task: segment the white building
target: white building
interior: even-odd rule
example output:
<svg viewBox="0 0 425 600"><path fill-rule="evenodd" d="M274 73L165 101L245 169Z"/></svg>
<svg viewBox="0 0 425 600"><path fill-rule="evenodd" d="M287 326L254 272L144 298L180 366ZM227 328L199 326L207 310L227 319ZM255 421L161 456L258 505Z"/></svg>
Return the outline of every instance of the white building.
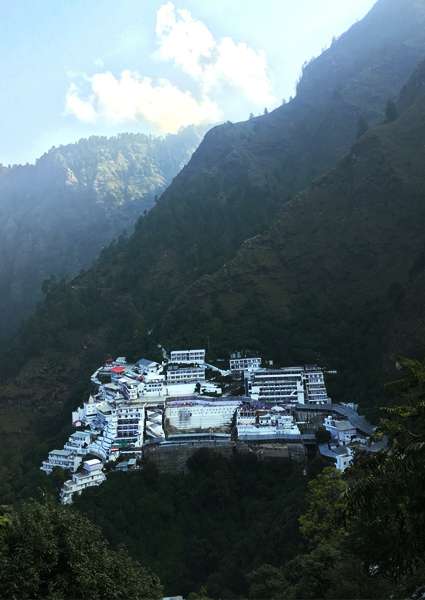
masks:
<svg viewBox="0 0 425 600"><path fill-rule="evenodd" d="M350 466L353 460L353 450L348 446L341 446L325 444L319 444L319 450L321 455L333 460L337 469L343 472L346 468Z"/></svg>
<svg viewBox="0 0 425 600"><path fill-rule="evenodd" d="M200 383L205 381L205 367L201 366L186 366L182 364L178 365L173 364L168 366L167 371L167 384L192 383Z"/></svg>
<svg viewBox="0 0 425 600"><path fill-rule="evenodd" d="M139 389L141 392L141 384L138 380L127 377L121 377L118 382L120 389L123 395L127 400L132 401L136 401L139 396Z"/></svg>
<svg viewBox="0 0 425 600"><path fill-rule="evenodd" d="M139 369L142 374L146 374L150 373L152 374L156 372L160 369L160 365L156 362L149 359L141 358L136 363L136 365Z"/></svg>
<svg viewBox="0 0 425 600"><path fill-rule="evenodd" d="M144 379L142 388L141 389L141 397L163 397L166 395L165 380L165 376L156 374L147 374Z"/></svg>
<svg viewBox="0 0 425 600"><path fill-rule="evenodd" d="M260 357L243 357L235 354L230 358L229 363L229 368L233 375L239 375L245 372L251 371L255 371L261 368L262 358Z"/></svg>
<svg viewBox="0 0 425 600"><path fill-rule="evenodd" d="M47 460L43 461L41 468L46 474L50 474L54 468L59 468L67 470L74 472L78 469L82 461L82 457L75 452L71 450L61 449L63 450L54 450L50 451Z"/></svg>
<svg viewBox="0 0 425 600"><path fill-rule="evenodd" d="M327 395L323 374L320 368L307 366L308 367L293 367L278 369L260 369L252 373L245 376L246 390L253 400L264 402L300 404L310 403L319 404L328 404L330 400Z"/></svg>
<svg viewBox="0 0 425 600"><path fill-rule="evenodd" d="M205 362L205 357L206 353L205 349L193 349L189 350L177 350L171 351L170 356L170 362L173 363L188 364L203 365Z"/></svg>
<svg viewBox="0 0 425 600"><path fill-rule="evenodd" d="M77 431L72 433L65 444L63 449L71 451L77 454L83 455L87 453L91 440L92 436L90 431Z"/></svg>
<svg viewBox="0 0 425 600"><path fill-rule="evenodd" d="M73 494L81 494L84 489L90 487L99 485L105 481L106 477L102 470L102 464L100 460L92 459L83 463L83 470L72 475L72 479L65 482L61 492L61 502L64 504L71 504L73 499Z"/></svg>
<svg viewBox="0 0 425 600"><path fill-rule="evenodd" d="M318 366L304 366L305 374L305 382L307 402L317 404L326 404L331 403L327 393L323 371Z"/></svg>
<svg viewBox="0 0 425 600"><path fill-rule="evenodd" d="M144 403L122 402L124 403L103 403L98 406L98 415L96 420L92 422L91 426L101 433L94 442L90 445L89 450L104 461L116 459L121 448L132 449L136 451L140 451L143 441L145 410Z"/></svg>
<svg viewBox="0 0 425 600"><path fill-rule="evenodd" d="M279 407L274 407L270 410L261 410L247 409L244 407L238 410L236 414L236 427L238 439L242 439L281 438L295 436L300 436L301 433L292 415L287 414Z"/></svg>
<svg viewBox="0 0 425 600"><path fill-rule="evenodd" d="M348 419L336 419L331 416L327 416L324 420L323 425L326 430L330 433L332 439L338 443L344 445L349 444L357 435L357 431L356 427L352 425Z"/></svg>
<svg viewBox="0 0 425 600"><path fill-rule="evenodd" d="M301 403L305 404L304 371L303 367L293 367L295 368L273 369L261 369L253 373L248 382L248 392L252 399L263 402Z"/></svg>
<svg viewBox="0 0 425 600"><path fill-rule="evenodd" d="M241 402L238 400L205 400L193 398L183 401L171 401L167 403L165 411L166 427L181 431L218 429L231 427L235 413Z"/></svg>

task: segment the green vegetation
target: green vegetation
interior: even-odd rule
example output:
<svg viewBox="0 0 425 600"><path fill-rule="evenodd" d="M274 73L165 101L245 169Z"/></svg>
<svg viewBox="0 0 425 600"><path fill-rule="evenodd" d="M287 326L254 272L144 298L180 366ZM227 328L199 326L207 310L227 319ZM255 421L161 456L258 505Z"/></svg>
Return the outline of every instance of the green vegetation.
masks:
<svg viewBox="0 0 425 600"><path fill-rule="evenodd" d="M105 540L99 530L75 511L54 505L30 502L0 518L0 597L12 600L99 600L107 598L118 600L152 600L162 597L162 590L158 578L131 558L124 549L113 550Z"/></svg>
<svg viewBox="0 0 425 600"><path fill-rule="evenodd" d="M425 49L424 3L381 0L371 15L333 43L332 47L305 67L296 99L268 114L241 124L228 123L209 132L194 157L128 238L122 237L104 250L94 266L71 281L52 278L44 287L45 298L0 362L3 381L0 391L0 496L7 504L32 494L37 487L49 494L48 482L37 470L56 433L60 442L66 437L69 409L87 398L86 375L109 353L156 356L158 341L167 346L211 343L212 358L238 348L253 348L280 364L318 362L340 371L332 393L337 400L360 401L375 417L383 396L383 382L396 366L395 354L418 355L425 352L425 266L423 145L425 137L425 63L421 64L401 93L395 112L384 109L388 97L396 97ZM371 598L406 597L425 580L423 559L424 499L424 367L413 361L409 377L391 387L401 405L388 411L381 430L390 438L391 452L360 457L346 477L326 469L310 486L298 534L297 520L304 506L305 477L293 466L265 465L248 458L230 460L203 453L191 461L186 475L160 475L154 470L112 476L104 486L88 491L76 505L100 526L114 547L125 543L131 555L157 572L169 592L193 592L197 598ZM100 170L86 157L81 165L74 155L65 170L61 148L25 173L53 169L63 175L59 195L69 200L70 214L91 223L83 207L108 206L108 215L116 216L140 184L126 179L128 157L104 158ZM21 522L14 513L1 519L2 561L11 548L13 527ZM45 525L55 552L43 561L56 577L63 544L52 542L63 526L53 532ZM59 589L39 592L61 598L78 575L74 570L67 580L54 579ZM21 174L21 170L2 171L1 186ZM87 253L79 237L73 237L73 249ZM50 197L41 184L33 201ZM100 195L84 195L81 186L94 191L94 180ZM65 520L75 517L75 512L58 510ZM359 114L371 124L359 129ZM14 240L16 231L12 226L5 237ZM30 571L29 586L40 576ZM56 256L56 242L49 249L49 257Z"/></svg>
<svg viewBox="0 0 425 600"><path fill-rule="evenodd" d="M188 473L160 474L150 465L140 472L111 474L102 486L88 490L76 502L76 507L99 526L113 545L124 544L132 556L158 574L167 594L198 592L204 585L208 595L214 598L246 597L249 589L249 573L265 563L279 567L296 554L299 543L297 520L300 514L307 479L302 473L302 465L278 461L274 463L258 461L255 456L249 455L226 458L206 449L199 451L188 461Z"/></svg>
<svg viewBox="0 0 425 600"><path fill-rule="evenodd" d="M14 495L16 470L22 476L46 451L49 432L58 431L64 436L70 408L86 398L85 379L107 354L157 357L157 344L206 344L209 336L211 359L238 348L253 348L282 364L317 362L338 369L340 374L331 392L339 400L359 401L373 413L382 399L382 385L394 351L413 355L423 350L423 309L424 273L423 202L424 176L421 159L423 144L423 85L425 67L418 69L400 96L400 117L390 124L375 126L383 121L387 98L396 96L425 48L424 10L414 1L404 5L385 0L363 21L340 38L323 55L306 66L297 98L267 115L239 124L226 124L211 130L193 157L149 213L137 223L134 234L105 248L94 266L68 283L56 277L44 285L45 299L0 360L0 434L9 440L0 450L0 465L6 497ZM64 174L64 161L89 190L98 182L99 200L119 209L132 158L142 155L140 136L122 137L114 142L97 140L54 150L27 172L56 170ZM72 215L78 215L76 224L82 226L77 204L92 206L80 193L72 194ZM356 139L359 114L370 122L370 128L349 151ZM77 235L72 237L73 251L87 253ZM67 171L67 191L81 190ZM18 168L0 180L9 181L23 170ZM45 188L32 186L41 198ZM49 257L60 255L51 247ZM32 269L24 281L31 282ZM335 171L328 171L341 158Z"/></svg>
<svg viewBox="0 0 425 600"><path fill-rule="evenodd" d="M40 286L48 276L75 276L80 270L89 266L106 244L125 231L131 232L137 219L151 209L159 195L188 160L200 141L204 131L200 128L190 127L175 135L159 138L138 134L123 134L112 138L96 137L81 140L77 143L52 149L38 160L35 165L17 166L2 170L0 181L0 251L2 258L0 266L0 340L13 333L41 297Z"/></svg>
<svg viewBox="0 0 425 600"><path fill-rule="evenodd" d="M252 347L284 364L318 362L338 370L339 376L332 393L340 400L358 401L373 414L383 398L383 382L395 368L395 353L418 355L424 352L423 306L418 300L424 294L424 201L425 177L422 158L425 133L425 97L416 72L402 95L410 98L397 120L371 129L357 141L350 152L335 168L282 208L279 217L269 231L246 242L234 258L212 275L203 277L179 296L168 311L157 336L169 343L201 343L208 335L220 355L237 348ZM417 72L424 72L422 64Z"/></svg>
<svg viewBox="0 0 425 600"><path fill-rule="evenodd" d="M388 451L373 455L361 455L343 478L332 468L327 468L310 483L306 501L306 509L300 520L300 531L305 540L303 550L280 570L266 564L252 574L250 598L257 598L305 600L319 598L333 599L406 598L422 587L425 579L424 543L425 505L425 364L414 361L403 361L407 371L406 377L391 387L402 404L386 410L381 422L380 435L388 436L390 446Z"/></svg>
<svg viewBox="0 0 425 600"><path fill-rule="evenodd" d="M167 594L181 593L195 600L226 598L275 600L344 599L360 600L410 597L423 583L425 576L425 544L423 534L425 521L425 363L403 359L404 377L387 387L396 402L385 410L377 435L388 439L389 448L376 454L359 453L353 466L342 475L332 467L323 468L321 460L310 461L307 475L299 464L282 461L260 461L252 454L224 457L210 450L200 450L189 459L186 473L160 473L150 463L140 472L111 474L104 486L88 490L76 500L75 508L62 508L50 503L28 503L18 510L5 512L0 521L0 593L10 598L67 598L101 598L105 589L115 589L118 598L156 597L160 592L158 580L149 573L157 572ZM98 526L111 545L107 545L92 522ZM125 546L132 560L122 551Z"/></svg>

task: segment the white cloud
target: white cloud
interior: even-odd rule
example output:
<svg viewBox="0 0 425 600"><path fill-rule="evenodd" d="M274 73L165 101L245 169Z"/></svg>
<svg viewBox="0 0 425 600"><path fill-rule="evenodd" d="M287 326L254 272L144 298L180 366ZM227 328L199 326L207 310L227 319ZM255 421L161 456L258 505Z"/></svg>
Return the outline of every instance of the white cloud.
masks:
<svg viewBox="0 0 425 600"><path fill-rule="evenodd" d="M89 123L95 121L97 117L96 111L93 105L93 98L85 100L80 98L78 89L75 83L73 81L69 86L66 98L66 114L73 114L78 120Z"/></svg>
<svg viewBox="0 0 425 600"><path fill-rule="evenodd" d="M158 48L155 54L160 60L170 62L193 79L197 94L182 89L167 79L153 79L125 69L119 76L107 71L95 73L91 76L79 73L78 84L74 81L70 84L66 98L66 113L74 116L81 121L91 123L101 120L111 123L122 124L144 120L163 133L176 132L179 128L190 124L213 123L221 119L222 115L215 99L220 91L227 91L232 88L251 103L262 107L272 105L277 101L273 97L266 56L263 51L258 51L243 42L236 42L230 37L216 39L204 23L194 18L188 10L178 9L169 1L157 10L156 29ZM97 59L98 70L104 68L101 60Z"/></svg>
<svg viewBox="0 0 425 600"><path fill-rule="evenodd" d="M215 39L205 24L198 20L193 19L189 11L181 10L176 11L171 1L158 8L156 24L156 31L159 47L158 55L164 60L168 61L172 60L187 73L194 77L202 76L202 61L210 59L216 46Z"/></svg>
<svg viewBox="0 0 425 600"><path fill-rule="evenodd" d="M66 112L85 122L93 122L101 119L114 123L127 123L143 119L154 125L161 133L172 133L189 124L210 123L219 120L221 116L217 105L207 97L197 101L190 92L181 90L166 79L161 79L155 82L150 78L143 77L136 73L126 70L121 73L120 77L116 77L110 72L98 73L89 78L90 92L85 98L74 82L70 84L66 100Z"/></svg>
<svg viewBox="0 0 425 600"><path fill-rule="evenodd" d="M172 2L168 2L159 8L157 13L156 30L158 41L158 55L162 60L172 61L200 84L204 93L212 93L224 84L233 87L244 94L247 99L258 105L271 104L277 102L273 96L271 83L268 74L267 60L264 52L255 50L243 42L235 42L231 37L225 37L217 40L203 22L193 18L189 11L181 9L177 10Z"/></svg>
<svg viewBox="0 0 425 600"><path fill-rule="evenodd" d="M267 62L265 53L261 51L257 52L244 43L236 43L231 37L224 37L217 46L216 60L204 67L204 86L207 91L213 90L224 82L233 86L243 92L247 99L256 104L261 105L274 104L276 101L272 94L271 84L267 72Z"/></svg>

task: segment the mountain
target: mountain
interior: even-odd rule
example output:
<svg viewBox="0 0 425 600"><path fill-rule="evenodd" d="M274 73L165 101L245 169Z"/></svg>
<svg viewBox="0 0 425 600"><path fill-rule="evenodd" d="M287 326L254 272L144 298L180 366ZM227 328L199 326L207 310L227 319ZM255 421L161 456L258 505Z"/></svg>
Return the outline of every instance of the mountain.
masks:
<svg viewBox="0 0 425 600"><path fill-rule="evenodd" d="M41 295L41 282L51 276L76 275L80 270L88 267L103 247L116 237L126 231L130 232L137 218L155 204L155 197L161 193L188 160L201 139L203 131L193 127L162 139L139 134L124 134L113 138L95 137L84 139L75 144L53 148L33 165L4 168L0 171L0 260L0 334L4 336L13 332L24 317L28 315Z"/></svg>
<svg viewBox="0 0 425 600"><path fill-rule="evenodd" d="M0 363L5 383L0 389L3 435L13 445L31 444L52 429L51 419L66 419L68 407L81 401L84 377L108 353L133 355L157 351L157 344L211 343L211 354L220 354L230 349L253 348L286 363L317 360L338 368L348 379L341 378L343 397L372 404L384 363L402 337L401 331L390 344L386 328L402 319L401 304L413 287L405 271L420 272L423 177L420 167L423 144L421 89L420 71L404 86L425 54L425 2L380 0L365 19L332 44L328 51L305 67L295 100L269 114L238 124L229 123L211 130L189 162L130 236L105 249L93 267L69 282L52 282L45 289L46 297ZM402 90L399 120L384 124L387 99L397 98ZM369 120L370 129L357 141L359 118Z"/></svg>
<svg viewBox="0 0 425 600"><path fill-rule="evenodd" d="M425 204L424 200L425 174L423 169L425 125L425 61L419 67L400 95L399 119L373 128L360 138L336 168L317 180L283 207L277 220L268 231L245 242L235 257L214 274L205 276L177 296L161 325L160 339L165 343L180 342L204 343L208 337L218 343L217 352L227 352L236 348L252 348L269 354L284 363L313 361L340 369L345 399L359 399L372 406L377 397L376 385L399 353L420 354L425 353L425 313L421 299L425 291Z"/></svg>

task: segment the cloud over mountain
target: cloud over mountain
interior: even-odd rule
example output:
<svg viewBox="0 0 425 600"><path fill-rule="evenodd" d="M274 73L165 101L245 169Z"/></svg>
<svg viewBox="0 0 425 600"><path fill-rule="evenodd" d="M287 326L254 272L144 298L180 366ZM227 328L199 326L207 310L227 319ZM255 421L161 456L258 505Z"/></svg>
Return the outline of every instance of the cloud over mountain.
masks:
<svg viewBox="0 0 425 600"><path fill-rule="evenodd" d="M188 10L175 8L173 2L167 2L158 9L155 28L157 48L153 55L159 60L170 64L177 69L177 76L183 74L193 80L193 90L185 89L168 78L153 78L125 68L119 75L106 71L84 76L70 83L66 97L66 113L83 122L92 123L101 120L118 124L144 120L163 133L176 132L179 128L190 124L211 123L221 119L222 115L217 96L224 89L238 95L242 95L255 106L260 107L274 103L265 53L252 48L244 42L237 42L229 37L216 39L205 23L194 18Z"/></svg>

